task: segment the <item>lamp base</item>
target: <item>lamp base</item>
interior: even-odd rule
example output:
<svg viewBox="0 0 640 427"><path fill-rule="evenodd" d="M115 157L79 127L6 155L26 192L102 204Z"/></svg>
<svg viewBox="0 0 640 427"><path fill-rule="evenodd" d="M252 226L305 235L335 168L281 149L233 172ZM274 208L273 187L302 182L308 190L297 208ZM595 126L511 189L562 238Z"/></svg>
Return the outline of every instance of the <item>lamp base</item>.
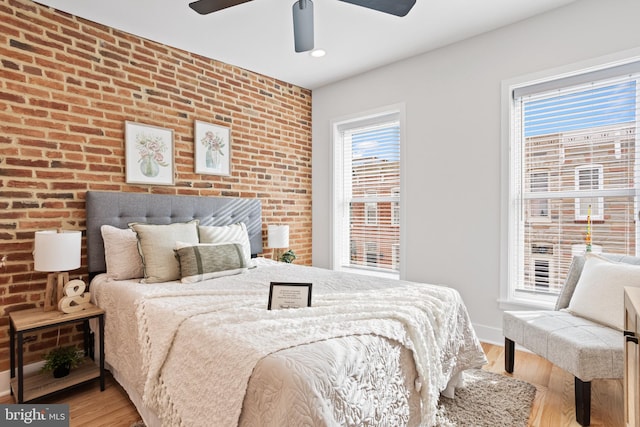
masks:
<svg viewBox="0 0 640 427"><path fill-rule="evenodd" d="M50 311L57 310L59 301L62 297L64 293L64 286L69 280L69 272L57 272L55 273L49 273L47 277L47 283L45 292L44 311Z"/></svg>

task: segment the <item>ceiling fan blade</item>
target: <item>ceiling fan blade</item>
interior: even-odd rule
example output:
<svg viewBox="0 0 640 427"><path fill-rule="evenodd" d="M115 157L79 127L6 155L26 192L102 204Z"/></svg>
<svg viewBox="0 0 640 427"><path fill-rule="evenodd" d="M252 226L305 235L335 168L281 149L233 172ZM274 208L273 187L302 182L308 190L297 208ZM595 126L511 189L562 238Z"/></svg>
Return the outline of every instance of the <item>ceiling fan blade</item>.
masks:
<svg viewBox="0 0 640 427"><path fill-rule="evenodd" d="M245 3L252 0L199 0L189 3L189 7L190 7L198 13L203 15L218 11L223 9Z"/></svg>
<svg viewBox="0 0 640 427"><path fill-rule="evenodd" d="M415 4L416 0L340 0L345 2L364 7L401 17L405 16Z"/></svg>
<svg viewBox="0 0 640 427"><path fill-rule="evenodd" d="M314 45L313 4L312 0L299 0L292 5L295 52L305 52L313 49Z"/></svg>

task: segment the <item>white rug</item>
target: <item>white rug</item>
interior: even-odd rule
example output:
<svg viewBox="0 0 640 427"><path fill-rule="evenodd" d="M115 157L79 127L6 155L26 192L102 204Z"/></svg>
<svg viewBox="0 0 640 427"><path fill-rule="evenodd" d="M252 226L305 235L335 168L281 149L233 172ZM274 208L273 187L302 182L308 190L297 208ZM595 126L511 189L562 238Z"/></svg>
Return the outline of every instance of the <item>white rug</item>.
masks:
<svg viewBox="0 0 640 427"><path fill-rule="evenodd" d="M455 390L455 399L440 397L438 412L438 427L464 426L469 427L496 427L501 426L510 427L527 426L532 404L536 393L535 386L520 380L502 375L481 370L470 370L465 373L465 385Z"/></svg>

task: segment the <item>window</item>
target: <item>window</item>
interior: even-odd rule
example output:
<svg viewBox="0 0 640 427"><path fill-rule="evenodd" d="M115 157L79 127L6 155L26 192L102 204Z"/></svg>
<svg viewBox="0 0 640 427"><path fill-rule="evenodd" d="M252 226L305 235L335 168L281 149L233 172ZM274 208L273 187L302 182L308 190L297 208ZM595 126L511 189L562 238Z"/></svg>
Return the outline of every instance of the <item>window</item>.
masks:
<svg viewBox="0 0 640 427"><path fill-rule="evenodd" d="M552 266L553 252L553 244L536 243L532 245L531 252L531 278L535 290L549 291L550 279L553 276Z"/></svg>
<svg viewBox="0 0 640 427"><path fill-rule="evenodd" d="M580 192L592 190L602 190L603 170L602 165L592 165L576 167L575 172L575 189ZM601 197L583 197L575 199L575 219L586 221L588 217L592 220L603 220L603 215L604 199Z"/></svg>
<svg viewBox="0 0 640 427"><path fill-rule="evenodd" d="M398 244L393 244L392 247L392 261L393 269L398 270L398 264L400 256L400 249Z"/></svg>
<svg viewBox="0 0 640 427"><path fill-rule="evenodd" d="M400 226L400 205L399 200L400 196L400 188L394 188L390 191L392 191L392 198L399 201L392 201L391 224L395 226Z"/></svg>
<svg viewBox="0 0 640 427"><path fill-rule="evenodd" d="M377 202L373 201L365 201L364 203L365 225L369 226L372 225L377 225L378 221L378 206ZM367 190L365 198L367 200L376 199L376 193Z"/></svg>
<svg viewBox="0 0 640 427"><path fill-rule="evenodd" d="M370 242L365 242L365 252L366 264L373 267L377 266L379 253L378 248L378 244Z"/></svg>
<svg viewBox="0 0 640 427"><path fill-rule="evenodd" d="M549 171L532 171L530 179L530 192L540 192L545 193L549 191ZM549 220L549 199L531 199L531 211L529 217L530 220Z"/></svg>
<svg viewBox="0 0 640 427"><path fill-rule="evenodd" d="M543 259L532 257L533 278L535 289L539 289L548 290L549 286L550 272L550 259Z"/></svg>
<svg viewBox="0 0 640 427"><path fill-rule="evenodd" d="M508 202L504 205L508 213L508 261L505 282L501 285L503 302L548 306L553 304L563 284L573 255L584 253L587 225L591 230L594 251L635 255L638 242L634 207L640 191L639 149L636 131L639 125L637 114L640 96L640 61L532 83L519 82L508 87L510 111L509 152Z"/></svg>
<svg viewBox="0 0 640 427"><path fill-rule="evenodd" d="M399 278L399 250L394 249L400 242L400 111L393 111L334 123L334 160L333 269L348 269L369 274L384 274Z"/></svg>

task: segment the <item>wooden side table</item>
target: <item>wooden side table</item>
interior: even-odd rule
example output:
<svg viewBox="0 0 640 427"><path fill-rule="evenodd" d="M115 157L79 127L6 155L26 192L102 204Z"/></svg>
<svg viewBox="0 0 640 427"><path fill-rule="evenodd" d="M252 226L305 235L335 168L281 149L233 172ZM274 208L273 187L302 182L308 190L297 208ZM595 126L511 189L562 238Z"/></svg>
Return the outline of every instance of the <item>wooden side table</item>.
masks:
<svg viewBox="0 0 640 427"><path fill-rule="evenodd" d="M11 393L16 395L17 403L28 402L99 378L101 391L105 390L104 347L104 311L94 305L90 305L87 309L73 313L65 313L58 311L50 311L46 312L41 308L16 311L9 314L10 320L10 373L11 379L10 383ZM23 370L24 335L41 329L56 327L79 322L83 322L84 334L84 346L85 360L68 375L61 378L55 378L49 373L35 373L25 376ZM99 322L99 368L89 356L90 338L89 320L96 317ZM17 378L16 375L16 356L17 358Z"/></svg>
<svg viewBox="0 0 640 427"><path fill-rule="evenodd" d="M640 288L634 287L625 287L624 298L624 310L625 314L624 335L625 350L624 355L625 368L624 383L624 396L625 422L627 427L640 427L640 347L639 343L640 333Z"/></svg>

